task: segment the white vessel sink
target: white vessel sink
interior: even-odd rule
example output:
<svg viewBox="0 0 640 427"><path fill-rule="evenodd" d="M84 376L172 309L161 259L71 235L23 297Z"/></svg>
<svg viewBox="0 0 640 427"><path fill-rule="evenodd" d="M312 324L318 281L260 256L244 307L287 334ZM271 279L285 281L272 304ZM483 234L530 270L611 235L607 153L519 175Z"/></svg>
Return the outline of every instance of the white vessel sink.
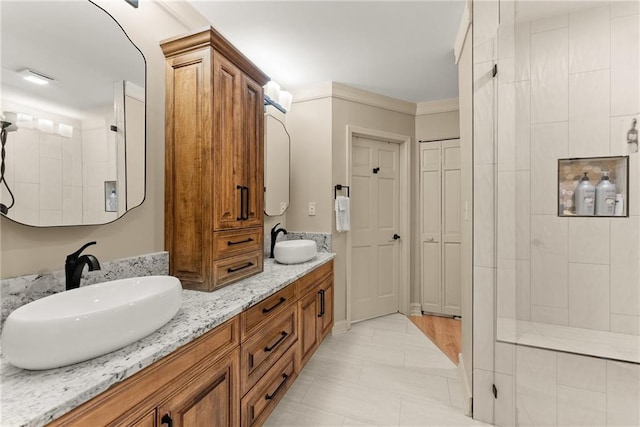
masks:
<svg viewBox="0 0 640 427"><path fill-rule="evenodd" d="M311 260L316 256L317 250L315 241L309 240L289 240L276 243L274 250L274 257L277 262L284 264L295 264L305 262Z"/></svg>
<svg viewBox="0 0 640 427"><path fill-rule="evenodd" d="M160 328L175 316L182 303L182 288L178 279L171 276L149 276L118 280L87 286L52 295L22 306L10 314L6 319L1 338L3 356L13 365L23 369L40 370L60 367L87 360L116 350L139 340Z"/></svg>

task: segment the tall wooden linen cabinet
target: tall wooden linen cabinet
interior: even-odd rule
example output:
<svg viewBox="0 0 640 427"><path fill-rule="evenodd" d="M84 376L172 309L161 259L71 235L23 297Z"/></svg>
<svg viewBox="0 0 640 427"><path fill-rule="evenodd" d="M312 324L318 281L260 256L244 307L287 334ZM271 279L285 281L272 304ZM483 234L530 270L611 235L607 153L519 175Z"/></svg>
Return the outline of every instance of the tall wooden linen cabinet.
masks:
<svg viewBox="0 0 640 427"><path fill-rule="evenodd" d="M170 274L178 277L185 288L204 291L211 291L263 270L263 128L264 112L262 87L269 78L211 27L161 42L161 47L166 58L166 144L165 167L165 245L170 257Z"/></svg>

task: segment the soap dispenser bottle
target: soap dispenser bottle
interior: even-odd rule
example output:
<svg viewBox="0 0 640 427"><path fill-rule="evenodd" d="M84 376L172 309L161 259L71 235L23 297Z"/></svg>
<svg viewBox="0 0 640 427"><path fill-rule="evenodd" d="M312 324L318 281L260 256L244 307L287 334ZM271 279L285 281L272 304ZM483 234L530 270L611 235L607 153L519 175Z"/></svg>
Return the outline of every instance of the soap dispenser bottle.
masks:
<svg viewBox="0 0 640 427"><path fill-rule="evenodd" d="M588 172L584 172L584 176L582 177L580 182L577 186L575 191L576 209L576 215L585 216L589 216L594 215L596 192L596 188L589 182Z"/></svg>
<svg viewBox="0 0 640 427"><path fill-rule="evenodd" d="M595 215L600 216L613 216L615 211L615 202L616 192L615 185L609 180L608 171L603 171L601 179L596 188L596 192Z"/></svg>

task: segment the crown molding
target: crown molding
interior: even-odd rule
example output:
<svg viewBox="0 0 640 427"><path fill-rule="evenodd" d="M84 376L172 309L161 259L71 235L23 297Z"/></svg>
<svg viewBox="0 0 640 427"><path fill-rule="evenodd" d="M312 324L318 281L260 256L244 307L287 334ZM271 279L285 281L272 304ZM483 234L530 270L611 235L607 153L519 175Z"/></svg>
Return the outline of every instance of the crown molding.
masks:
<svg viewBox="0 0 640 427"><path fill-rule="evenodd" d="M294 99L293 103L303 102L325 98L332 98L345 100L405 114L415 115L416 111L416 103L405 101L360 89L354 88L347 85L335 82L323 82L294 92Z"/></svg>
<svg viewBox="0 0 640 427"><path fill-rule="evenodd" d="M207 19L191 5L187 2L178 2L170 0L155 0L156 3L167 13L186 28L190 30L198 29L198 28L211 25L210 24Z"/></svg>
<svg viewBox="0 0 640 427"><path fill-rule="evenodd" d="M438 100L434 101L430 101L418 103L416 109L416 116L448 112L457 111L459 110L459 98L450 98L448 99Z"/></svg>

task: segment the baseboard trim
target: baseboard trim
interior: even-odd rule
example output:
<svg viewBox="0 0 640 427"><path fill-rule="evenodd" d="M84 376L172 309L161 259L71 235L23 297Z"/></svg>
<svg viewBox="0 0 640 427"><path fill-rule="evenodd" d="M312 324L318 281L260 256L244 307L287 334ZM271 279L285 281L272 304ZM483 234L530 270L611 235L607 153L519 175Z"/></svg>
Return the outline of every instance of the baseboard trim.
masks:
<svg viewBox="0 0 640 427"><path fill-rule="evenodd" d="M340 321L334 322L334 325L332 329L332 335L338 335L346 332L350 329L350 325L348 321L347 320L344 320Z"/></svg>
<svg viewBox="0 0 640 427"><path fill-rule="evenodd" d="M417 303L411 303L410 306L410 311L409 315L412 316L422 316L421 304Z"/></svg>
<svg viewBox="0 0 640 427"><path fill-rule="evenodd" d="M469 417L473 417L472 410L472 396L471 387L467 378L463 354L459 352L459 362L457 368L457 377L459 386L459 390L461 394L463 402L464 410L465 415Z"/></svg>

